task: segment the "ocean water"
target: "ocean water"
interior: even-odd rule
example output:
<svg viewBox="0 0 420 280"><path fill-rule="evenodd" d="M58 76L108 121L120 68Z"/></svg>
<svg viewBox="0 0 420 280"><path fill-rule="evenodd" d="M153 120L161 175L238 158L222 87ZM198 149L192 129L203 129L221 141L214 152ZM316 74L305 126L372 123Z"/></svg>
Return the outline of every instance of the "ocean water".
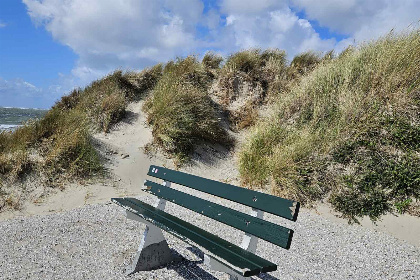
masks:
<svg viewBox="0 0 420 280"><path fill-rule="evenodd" d="M34 119L43 117L46 114L47 110L36 109L28 108L18 108L0 107L0 131L8 130L10 131L15 129L23 124L30 119Z"/></svg>

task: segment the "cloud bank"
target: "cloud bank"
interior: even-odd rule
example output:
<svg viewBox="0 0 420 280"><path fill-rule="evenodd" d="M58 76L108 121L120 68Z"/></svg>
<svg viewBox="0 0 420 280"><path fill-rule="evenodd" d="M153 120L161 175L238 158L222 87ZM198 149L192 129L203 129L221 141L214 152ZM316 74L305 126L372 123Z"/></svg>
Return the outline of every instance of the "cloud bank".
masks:
<svg viewBox="0 0 420 280"><path fill-rule="evenodd" d="M33 23L46 29L56 41L71 48L79 57L69 79L82 86L117 68L127 69L139 69L182 56L193 54L203 55L206 50L213 50L224 55L243 49L255 47L264 48L277 48L286 50L289 58L305 50L326 51L333 49L341 50L354 41L370 40L387 33L392 29L402 30L412 23L418 21L418 1L412 0L391 1L387 0L368 1L356 0L327 0L323 1L297 0L284 1L270 0L222 0L206 3L196 0L184 0L180 1L160 0L153 1L145 0L23 0ZM335 33L346 35L339 40L331 36L321 36L314 27L313 22Z"/></svg>

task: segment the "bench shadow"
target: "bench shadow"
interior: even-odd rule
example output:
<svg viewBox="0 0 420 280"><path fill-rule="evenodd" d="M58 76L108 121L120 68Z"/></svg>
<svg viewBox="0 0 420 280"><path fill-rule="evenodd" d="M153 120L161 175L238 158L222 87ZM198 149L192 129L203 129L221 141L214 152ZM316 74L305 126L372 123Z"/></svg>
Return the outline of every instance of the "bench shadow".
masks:
<svg viewBox="0 0 420 280"><path fill-rule="evenodd" d="M187 262L194 263L194 264L198 269L202 271L206 274L206 278L202 278L205 279L217 279L212 275L206 272L199 267L197 267L197 264L199 264L203 263L204 257L204 253L200 250L198 248L192 247L187 247L187 251L188 250L194 254L199 258L200 258L200 261L194 262L193 262L183 259ZM254 276L249 278L250 280L255 279L257 279L254 277L257 277L264 280L279 280L279 279L270 275L266 273L262 273L257 276ZM186 278L189 279L203 279L201 278ZM177 253L176 253L176 254L180 255Z"/></svg>
<svg viewBox="0 0 420 280"><path fill-rule="evenodd" d="M262 273L257 276L257 277L264 280L279 280L279 279L273 276L266 273Z"/></svg>
<svg viewBox="0 0 420 280"><path fill-rule="evenodd" d="M201 254L199 255L203 256L200 261L191 261L186 259L175 250L171 249L173 255L175 255L176 261L168 266L168 269L171 269L178 273L180 276L187 280L202 280L200 279L218 280L215 277L197 265L203 263L204 254L200 250ZM187 249L195 254L199 257L195 251L200 251L197 249L188 247Z"/></svg>

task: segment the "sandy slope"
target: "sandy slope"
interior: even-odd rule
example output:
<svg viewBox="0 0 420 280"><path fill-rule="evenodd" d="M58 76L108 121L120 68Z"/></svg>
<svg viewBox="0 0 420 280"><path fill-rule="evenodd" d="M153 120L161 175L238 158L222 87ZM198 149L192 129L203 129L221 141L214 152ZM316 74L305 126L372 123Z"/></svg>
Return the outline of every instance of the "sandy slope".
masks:
<svg viewBox="0 0 420 280"><path fill-rule="evenodd" d="M11 211L0 213L0 221L20 216L43 215L53 212L59 212L76 208L89 204L108 203L111 197L144 195L140 189L142 183L146 178L146 173L150 164L161 165L170 168L174 168L173 162L158 152L151 158L144 153L143 147L152 140L151 130L145 123L145 119L141 110L142 102L130 104L128 108L128 117L108 134L98 133L95 137L106 161L106 166L112 179L86 185L79 185L73 184L66 187L63 191L57 190L43 199L38 199L34 202L27 202L21 211ZM235 151L227 151L221 147L202 145L196 152L190 165L182 167L182 171L205 177L235 184L239 184L235 160ZM414 245L420 247L420 218L404 215L399 217L388 215L375 225L367 218L362 220L362 226L391 235ZM302 213L318 214L336 223L347 223L345 219L338 218L336 213L326 204L320 204L314 209L301 209ZM242 137L237 136L239 143Z"/></svg>

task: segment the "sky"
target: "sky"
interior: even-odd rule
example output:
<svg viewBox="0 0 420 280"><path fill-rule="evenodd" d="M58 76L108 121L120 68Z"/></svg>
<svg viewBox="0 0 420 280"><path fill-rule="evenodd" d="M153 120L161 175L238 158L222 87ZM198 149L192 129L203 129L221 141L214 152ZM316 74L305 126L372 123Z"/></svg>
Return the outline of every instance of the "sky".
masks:
<svg viewBox="0 0 420 280"><path fill-rule="evenodd" d="M0 107L50 108L61 96L68 94L73 88L86 86L93 81L117 69L128 70L141 70L159 63L193 54L201 58L208 50L225 56L249 48L278 48L286 51L289 61L298 53L310 50L324 52L334 49L338 53L350 45L376 39L392 31L403 31L417 24L420 19L420 0L255 0L114 0L0 0Z"/></svg>

